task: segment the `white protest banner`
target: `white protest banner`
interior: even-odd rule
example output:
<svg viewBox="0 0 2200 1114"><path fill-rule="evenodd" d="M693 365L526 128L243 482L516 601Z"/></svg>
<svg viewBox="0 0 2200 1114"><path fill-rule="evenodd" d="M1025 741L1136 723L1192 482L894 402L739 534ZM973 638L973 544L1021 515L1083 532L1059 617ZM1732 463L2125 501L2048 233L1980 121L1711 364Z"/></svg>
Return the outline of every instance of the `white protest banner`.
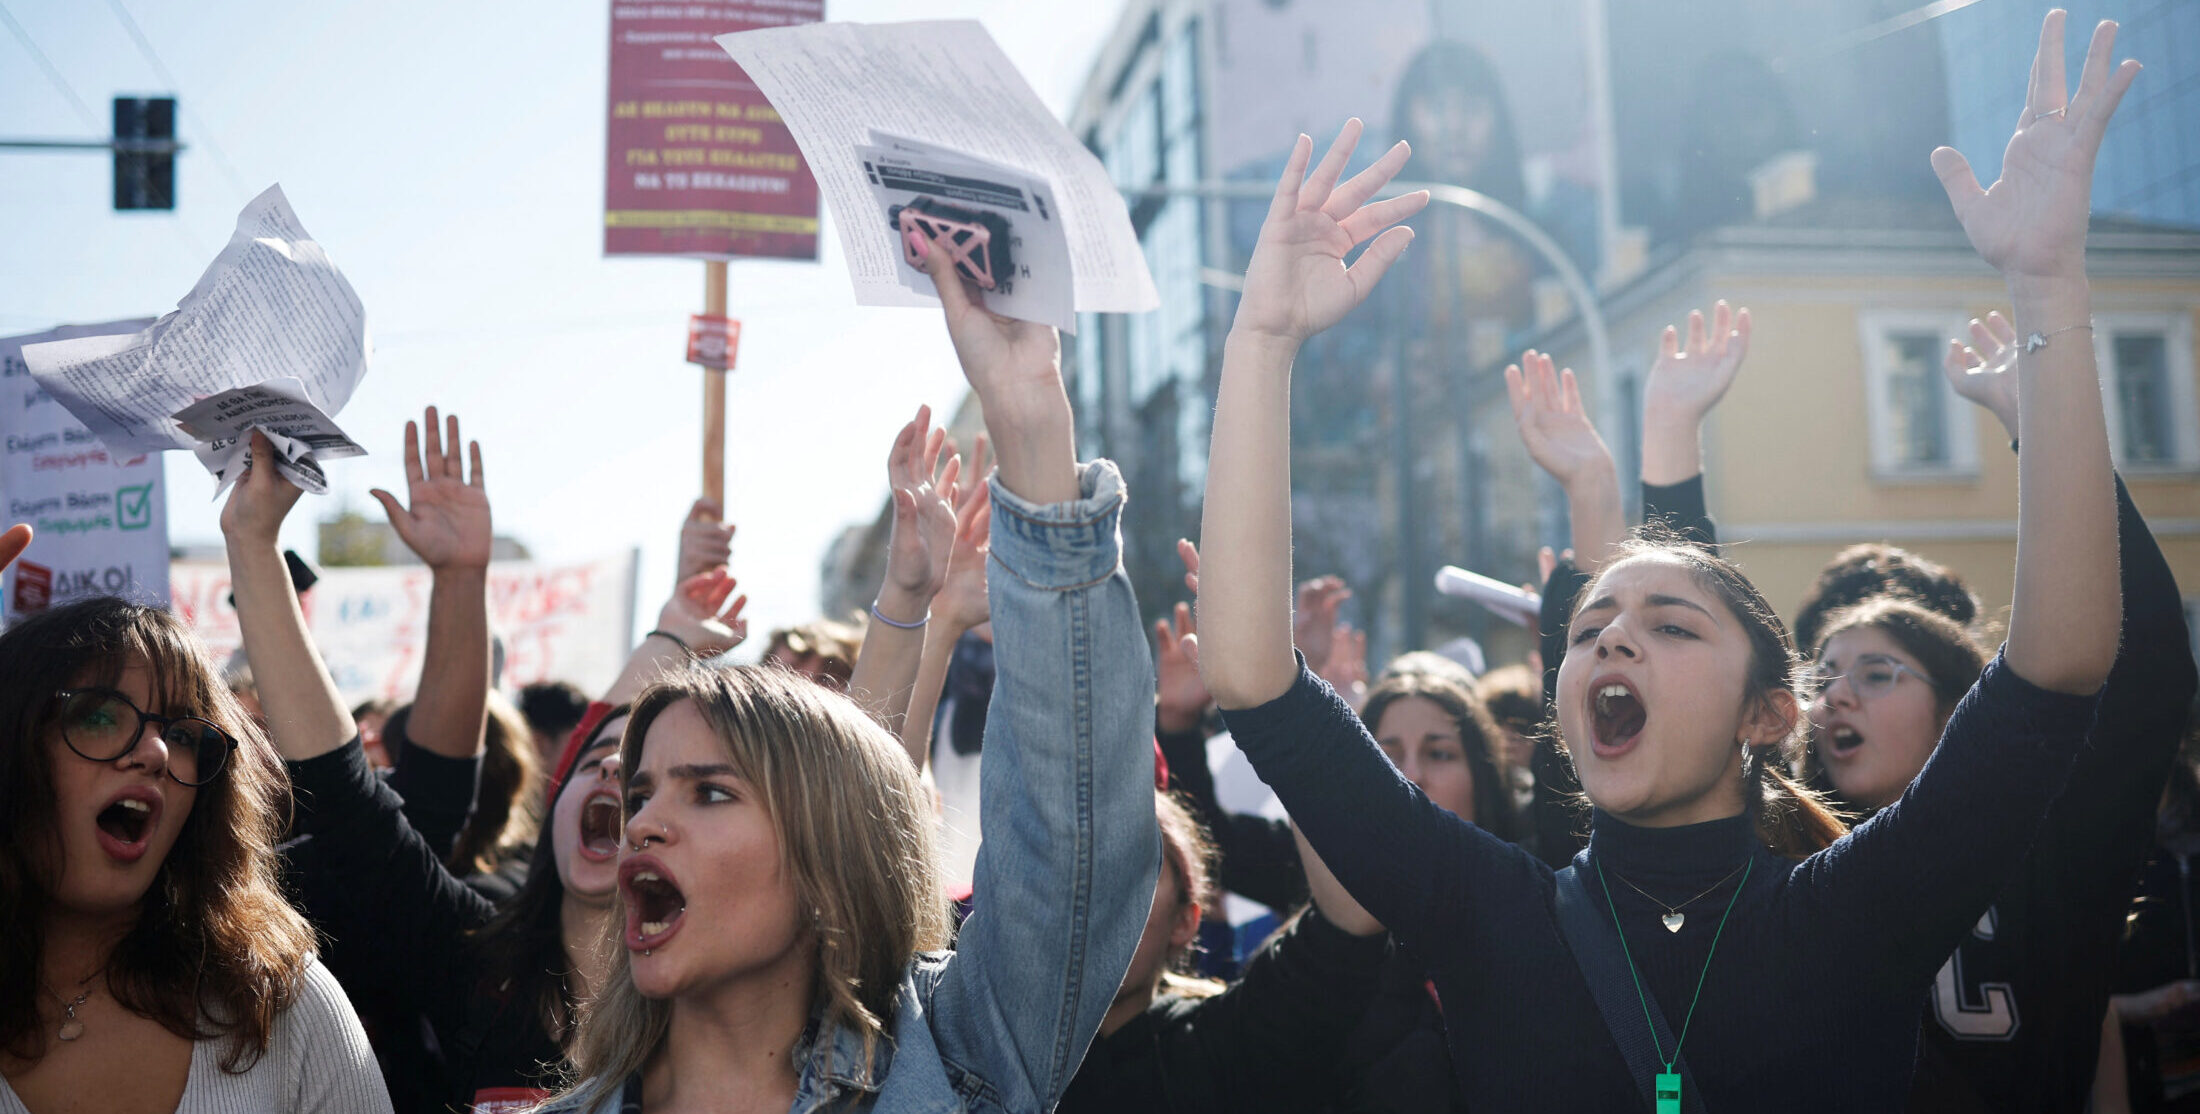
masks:
<svg viewBox="0 0 2200 1114"><path fill-rule="evenodd" d="M591 692L603 691L616 676L630 650L637 554L631 551L616 557L574 564L499 562L490 565L487 589L491 632L505 644L504 689L543 680L567 680ZM426 637L431 571L422 565L328 569L301 601L311 634L345 699L356 702L371 698L409 700L417 686ZM226 565L220 562L177 562L172 573L174 606L212 650L217 662L224 661L241 645Z"/></svg>
<svg viewBox="0 0 2200 1114"><path fill-rule="evenodd" d="M173 311L136 334L64 340L26 347L23 356L33 377L115 453L197 448L204 440L184 430L173 415L206 397L288 376L297 379L301 393L324 418L340 412L366 371L368 343L364 310L353 288L303 227L278 186L271 186L242 210L231 239ZM206 460L210 472L220 475L219 460Z"/></svg>
<svg viewBox="0 0 2200 1114"><path fill-rule="evenodd" d="M99 441L34 381L20 352L25 345L76 338L134 334L150 323L148 318L94 325L66 326L42 333L0 339L0 445L0 491L8 510L0 525L27 522L36 532L31 546L0 580L0 613L12 618L94 595L117 595L152 603L166 602L168 594L168 540L161 458L141 453L113 459Z"/></svg>
<svg viewBox="0 0 2200 1114"><path fill-rule="evenodd" d="M1047 185L1058 204L1069 257L1075 310L1082 312L1140 312L1158 307L1159 299L1124 202L1099 160L1051 114L983 26L973 20L884 24L820 23L722 34L716 40L761 89L791 131L834 214L859 305L930 306L937 300L902 286L903 241L873 197L859 148L879 143L882 136L903 137L1021 172Z"/></svg>

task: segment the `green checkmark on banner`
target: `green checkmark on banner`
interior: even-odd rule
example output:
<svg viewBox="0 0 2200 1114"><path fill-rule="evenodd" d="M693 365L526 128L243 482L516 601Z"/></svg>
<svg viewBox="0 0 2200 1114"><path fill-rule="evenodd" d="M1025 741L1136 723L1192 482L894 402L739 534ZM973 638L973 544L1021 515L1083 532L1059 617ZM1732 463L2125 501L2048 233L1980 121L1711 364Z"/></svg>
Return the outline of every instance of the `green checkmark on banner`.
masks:
<svg viewBox="0 0 2200 1114"><path fill-rule="evenodd" d="M116 498L118 528L125 531L148 529L151 525L153 516L151 499L153 484L120 487L117 491Z"/></svg>

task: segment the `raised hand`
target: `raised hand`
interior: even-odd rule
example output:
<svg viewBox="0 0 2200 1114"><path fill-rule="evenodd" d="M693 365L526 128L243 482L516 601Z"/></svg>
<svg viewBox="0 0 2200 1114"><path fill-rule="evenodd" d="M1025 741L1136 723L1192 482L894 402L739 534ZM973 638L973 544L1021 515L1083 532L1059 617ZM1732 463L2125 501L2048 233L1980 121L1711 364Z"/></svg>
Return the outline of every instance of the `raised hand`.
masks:
<svg viewBox="0 0 2200 1114"><path fill-rule="evenodd" d="M2012 440L2018 436L2019 410L2018 338L2014 327L1999 311L1991 312L1985 320L1973 319L1970 323L1971 346L1953 338L1944 361L1944 372L1957 394L1995 414Z"/></svg>
<svg viewBox="0 0 2200 1114"><path fill-rule="evenodd" d="M1535 463L1570 489L1579 481L1597 473L1609 473L1613 467L1611 454L1586 412L1575 377L1570 368L1554 375L1551 358L1530 349L1524 354L1522 364L1509 366L1505 373L1507 391L1519 435Z"/></svg>
<svg viewBox="0 0 2200 1114"><path fill-rule="evenodd" d="M1197 728L1212 700L1199 671L1196 655L1196 628L1190 604L1177 603L1172 617L1156 621L1154 628L1157 645L1157 724L1163 732L1180 733Z"/></svg>
<svg viewBox="0 0 2200 1114"><path fill-rule="evenodd" d="M1403 168L1411 149L1402 140L1351 180L1337 184L1363 131L1360 119L1350 119L1319 165L1308 175L1313 140L1299 135L1282 175L1248 267L1234 331L1295 344L1337 323L1366 297L1414 236L1411 228L1391 227L1420 211L1430 198L1426 190L1368 203ZM1344 257L1373 236L1374 241L1354 264L1347 268Z"/></svg>
<svg viewBox="0 0 2200 1114"><path fill-rule="evenodd" d="M956 529L955 504L960 493L961 455L951 455L943 472L939 468L940 455L949 444L945 430L932 428L930 407L920 406L914 419L900 430L887 460L893 507L887 571L879 605L893 619L913 623L925 614L947 578Z"/></svg>
<svg viewBox="0 0 2200 1114"><path fill-rule="evenodd" d="M698 657L712 657L729 651L746 639L749 630L742 613L748 600L745 595L734 595L737 582L725 568L718 568L701 573L680 583L659 612L656 629L673 635Z"/></svg>
<svg viewBox="0 0 2200 1114"><path fill-rule="evenodd" d="M1951 147L1934 150L1931 162L1975 250L2013 284L2083 282L2085 242L2095 161L2107 124L2141 67L2136 61L2110 62L2117 24L2105 20L2095 29L2075 98L2069 95L2065 74L2063 43L2067 13L2057 8L2046 15L2032 69L2026 105L2003 157L2000 179L1983 190L1966 159Z"/></svg>
<svg viewBox="0 0 2200 1114"><path fill-rule="evenodd" d="M276 545L282 523L303 492L283 476L273 464L277 452L264 433L254 429L250 434L249 462L231 491L220 516L220 524L225 537L233 542L256 544L271 548Z"/></svg>
<svg viewBox="0 0 2200 1114"><path fill-rule="evenodd" d="M986 464L987 438L981 433L976 441L971 472L973 481L966 485L955 511L955 534L944 583L932 604L933 621L958 635L988 621L990 613L987 585L991 508L990 491L983 479Z"/></svg>
<svg viewBox="0 0 2200 1114"><path fill-rule="evenodd" d="M483 486L482 459L478 441L469 446L472 476L468 479L466 463L460 453L459 419L452 414L439 423L437 407L429 406L424 417L426 435L423 447L420 424L406 422L404 454L410 509L385 490L376 488L369 493L382 505L394 530L430 569L485 568L492 556L493 538L490 505Z"/></svg>
<svg viewBox="0 0 2200 1114"><path fill-rule="evenodd" d="M704 497L694 502L680 532L676 583L714 568L730 564L732 540L736 532L735 526L723 521L723 507L717 501Z"/></svg>
<svg viewBox="0 0 2200 1114"><path fill-rule="evenodd" d="M911 248L925 261L926 270L935 283L955 350L970 383L982 400L1025 390L1059 389L1060 338L1051 326L995 314L986 309L982 291L963 278L945 252L931 251L931 242L919 233L910 233Z"/></svg>
<svg viewBox="0 0 2200 1114"><path fill-rule="evenodd" d="M26 524L16 524L0 535L0 571L4 569L23 553L32 540L33 534L32 528Z"/></svg>
<svg viewBox="0 0 2200 1114"><path fill-rule="evenodd" d="M1179 539L1177 546L1178 555L1185 567L1184 581L1186 588L1196 596L1199 591L1199 579L1200 557L1196 544L1187 539Z"/></svg>
<svg viewBox="0 0 2200 1114"><path fill-rule="evenodd" d="M1732 384L1747 352L1751 329L1751 314L1746 307L1735 313L1724 300L1717 301L1708 331L1702 310L1690 311L1686 347L1682 346L1677 328L1668 325L1662 335L1660 352L1644 383L1644 404L1646 415L1665 415L1698 423L1715 407Z"/></svg>
<svg viewBox="0 0 2200 1114"><path fill-rule="evenodd" d="M1338 610L1342 603L1352 597L1352 591L1340 577L1326 576L1308 580L1297 586L1293 625L1294 644L1317 672L1324 668L1330 657L1338 624Z"/></svg>
<svg viewBox="0 0 2200 1114"><path fill-rule="evenodd" d="M1357 711L1366 703L1368 670L1366 657L1367 635L1346 623L1337 623L1334 630L1329 651L1322 662L1314 667L1317 674L1324 680Z"/></svg>

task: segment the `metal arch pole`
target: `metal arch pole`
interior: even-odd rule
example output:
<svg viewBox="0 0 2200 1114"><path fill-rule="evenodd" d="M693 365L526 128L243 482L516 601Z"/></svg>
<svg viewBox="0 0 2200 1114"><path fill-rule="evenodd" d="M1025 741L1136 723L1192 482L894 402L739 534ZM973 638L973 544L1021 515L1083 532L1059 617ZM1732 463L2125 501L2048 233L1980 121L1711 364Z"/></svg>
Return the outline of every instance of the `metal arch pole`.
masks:
<svg viewBox="0 0 2200 1114"><path fill-rule="evenodd" d="M1389 197L1424 189L1430 192L1431 202L1475 212L1511 232L1550 265L1567 292L1585 331L1591 361L1599 375L1612 372L1607 328L1592 287L1566 254L1540 227L1512 207L1476 191L1451 184L1427 182L1395 182L1380 196ZM1123 192L1129 198L1188 196L1229 200L1266 201L1273 197L1273 188L1255 183L1209 181L1179 186L1164 185ZM1211 268L1202 268L1201 281L1211 285L1240 290L1242 279Z"/></svg>

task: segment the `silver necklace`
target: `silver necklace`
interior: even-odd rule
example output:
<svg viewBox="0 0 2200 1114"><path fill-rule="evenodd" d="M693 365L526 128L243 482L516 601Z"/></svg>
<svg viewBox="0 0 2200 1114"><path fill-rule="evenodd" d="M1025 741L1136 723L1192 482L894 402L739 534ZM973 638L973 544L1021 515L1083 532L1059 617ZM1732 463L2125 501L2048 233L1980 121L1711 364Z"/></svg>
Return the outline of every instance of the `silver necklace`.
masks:
<svg viewBox="0 0 2200 1114"><path fill-rule="evenodd" d="M1621 878L1622 882L1637 893L1666 910L1660 921L1670 933L1678 933L1685 922L1685 915L1679 911L1707 896L1730 881L1750 864L1746 862L1698 894L1678 904L1667 904L1623 876L1613 875Z"/></svg>
<svg viewBox="0 0 2200 1114"><path fill-rule="evenodd" d="M80 992L74 1000L63 1003L64 1019L57 1033L58 1039L65 1042L76 1040L82 1036L85 1028L84 1024L76 1015L77 1009L88 1001L90 994L89 984L92 979L89 975L80 985ZM57 1002L60 996L55 995Z"/></svg>

